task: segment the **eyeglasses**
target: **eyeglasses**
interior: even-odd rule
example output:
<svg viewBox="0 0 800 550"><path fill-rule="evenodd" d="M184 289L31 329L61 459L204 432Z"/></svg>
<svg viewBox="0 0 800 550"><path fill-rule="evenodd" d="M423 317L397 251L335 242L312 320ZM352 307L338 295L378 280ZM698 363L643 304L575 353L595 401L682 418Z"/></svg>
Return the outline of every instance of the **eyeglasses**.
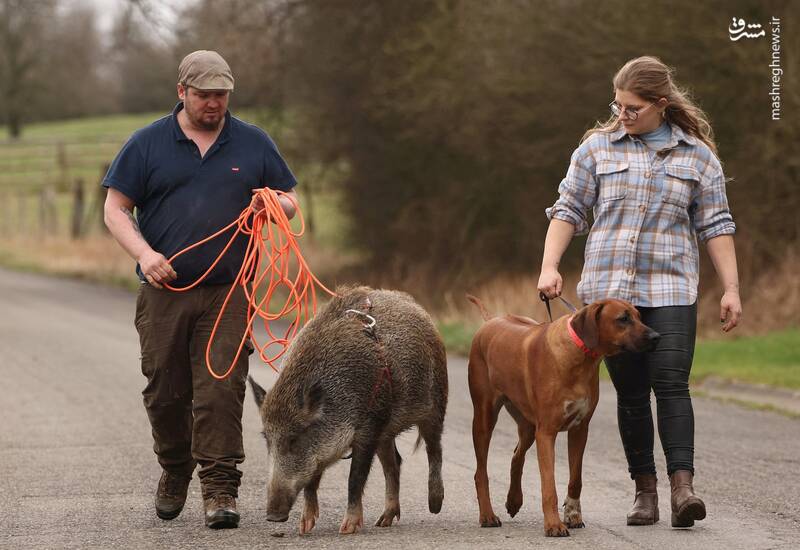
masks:
<svg viewBox="0 0 800 550"><path fill-rule="evenodd" d="M651 103L644 107L635 108L623 107L619 105L616 101L612 101L609 105L609 107L614 116L622 118L623 114L626 114L628 119L635 121L639 116L642 113L654 105L654 103Z"/></svg>

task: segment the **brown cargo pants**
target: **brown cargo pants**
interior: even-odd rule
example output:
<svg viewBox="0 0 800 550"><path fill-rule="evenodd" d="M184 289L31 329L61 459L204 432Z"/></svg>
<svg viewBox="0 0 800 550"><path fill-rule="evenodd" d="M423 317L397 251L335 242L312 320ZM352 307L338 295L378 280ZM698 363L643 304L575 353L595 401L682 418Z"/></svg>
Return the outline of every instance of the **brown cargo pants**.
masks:
<svg viewBox="0 0 800 550"><path fill-rule="evenodd" d="M184 293L158 289L143 283L138 292L135 325L140 336L142 372L148 380L142 398L152 429L154 450L163 469L176 474L190 475L198 463L203 499L225 492L237 498L241 475L237 467L245 458L242 435L242 415L249 356L253 348L248 340L232 373L224 380L214 379L207 371L205 353L211 332L230 285L199 286ZM240 286L233 294L217 330L210 356L215 372L222 374L227 370L237 350L246 326L247 303Z"/></svg>

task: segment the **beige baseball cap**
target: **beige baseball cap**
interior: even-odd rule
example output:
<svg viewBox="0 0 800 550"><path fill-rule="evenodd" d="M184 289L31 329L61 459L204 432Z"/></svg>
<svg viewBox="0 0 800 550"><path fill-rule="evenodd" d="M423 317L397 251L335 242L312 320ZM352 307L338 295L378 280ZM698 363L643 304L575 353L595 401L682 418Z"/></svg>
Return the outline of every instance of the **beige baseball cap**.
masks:
<svg viewBox="0 0 800 550"><path fill-rule="evenodd" d="M198 50L189 54L181 61L178 71L178 82L186 86L190 86L200 90L234 90L234 79L230 67L220 54L214 51L204 50Z"/></svg>

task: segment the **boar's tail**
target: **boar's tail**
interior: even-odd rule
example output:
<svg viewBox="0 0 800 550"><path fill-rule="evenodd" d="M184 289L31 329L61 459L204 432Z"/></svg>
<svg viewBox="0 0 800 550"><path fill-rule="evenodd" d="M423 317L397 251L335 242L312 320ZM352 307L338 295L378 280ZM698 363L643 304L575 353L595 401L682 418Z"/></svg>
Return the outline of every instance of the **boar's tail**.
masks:
<svg viewBox="0 0 800 550"><path fill-rule="evenodd" d="M465 294L467 299L478 307L484 320L487 321L491 319L491 316L485 308L481 301L476 297L469 294Z"/></svg>

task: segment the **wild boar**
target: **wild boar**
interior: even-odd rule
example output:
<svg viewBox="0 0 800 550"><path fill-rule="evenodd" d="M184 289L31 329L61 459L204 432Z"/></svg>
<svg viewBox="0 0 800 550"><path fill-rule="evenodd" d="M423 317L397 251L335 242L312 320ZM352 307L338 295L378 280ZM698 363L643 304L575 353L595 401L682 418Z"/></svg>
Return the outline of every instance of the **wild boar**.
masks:
<svg viewBox="0 0 800 550"><path fill-rule="evenodd" d="M324 307L298 334L288 350L280 376L269 393L249 378L259 408L272 465L268 487L267 520L286 521L299 492L303 489L305 502L299 528L301 535L311 530L319 516L317 490L323 473L327 467L351 453L351 461L348 484L348 506L340 527L340 534L354 533L363 526L362 494L375 453L379 458L385 474L385 508L375 526L390 526L400 516L399 495L400 456L395 445L396 435L415 426L419 429L418 445L424 439L429 463L428 504L430 512L439 513L445 495L441 476L442 458L441 438L448 394L445 348L431 318L407 293L359 287L337 288L337 297Z"/></svg>

